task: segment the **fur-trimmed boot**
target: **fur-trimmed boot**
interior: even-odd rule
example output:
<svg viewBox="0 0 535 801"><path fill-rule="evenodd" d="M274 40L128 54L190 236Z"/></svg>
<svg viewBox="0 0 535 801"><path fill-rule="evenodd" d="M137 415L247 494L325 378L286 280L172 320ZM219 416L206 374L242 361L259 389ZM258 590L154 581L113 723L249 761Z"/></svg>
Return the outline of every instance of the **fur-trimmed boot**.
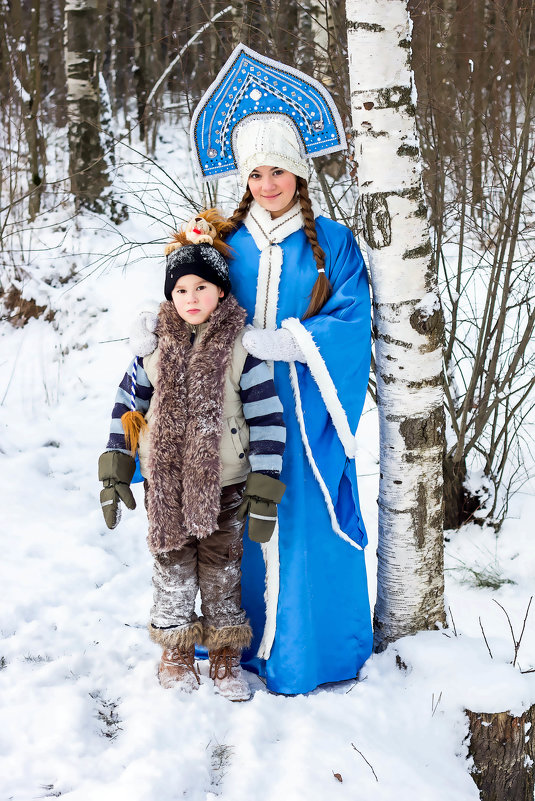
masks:
<svg viewBox="0 0 535 801"><path fill-rule="evenodd" d="M232 701L247 701L251 696L251 691L240 664L240 660L241 652L228 646L218 650L209 652L210 665L209 674L213 680L216 688L220 694Z"/></svg>
<svg viewBox="0 0 535 801"><path fill-rule="evenodd" d="M172 647L168 648L164 648L158 670L158 677L160 685L165 689L176 688L188 692L197 689L200 683L199 674L198 669L195 664L195 644L186 648Z"/></svg>

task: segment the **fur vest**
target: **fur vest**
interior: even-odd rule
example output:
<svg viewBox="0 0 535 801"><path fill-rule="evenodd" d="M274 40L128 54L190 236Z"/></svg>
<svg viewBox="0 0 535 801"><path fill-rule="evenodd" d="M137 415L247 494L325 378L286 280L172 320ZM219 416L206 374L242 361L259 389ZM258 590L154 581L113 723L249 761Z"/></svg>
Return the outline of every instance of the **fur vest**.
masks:
<svg viewBox="0 0 535 801"><path fill-rule="evenodd" d="M203 333L191 345L191 328L178 315L172 302L161 303L156 334L159 338L158 380L151 406L150 455L150 483L148 495L149 547L153 554L178 549L189 536L205 538L216 529L220 505L220 444L222 428L225 375L237 336L243 327L247 315L230 294L213 312Z"/></svg>

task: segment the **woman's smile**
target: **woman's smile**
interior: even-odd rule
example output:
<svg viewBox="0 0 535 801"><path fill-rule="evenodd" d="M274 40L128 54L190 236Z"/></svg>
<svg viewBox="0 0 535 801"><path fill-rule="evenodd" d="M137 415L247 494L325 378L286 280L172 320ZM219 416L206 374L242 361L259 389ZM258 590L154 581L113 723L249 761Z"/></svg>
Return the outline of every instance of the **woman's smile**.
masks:
<svg viewBox="0 0 535 801"><path fill-rule="evenodd" d="M294 205L296 198L296 177L293 173L277 167L261 166L251 172L248 181L248 185L254 199L264 208L271 213L272 218L280 217Z"/></svg>

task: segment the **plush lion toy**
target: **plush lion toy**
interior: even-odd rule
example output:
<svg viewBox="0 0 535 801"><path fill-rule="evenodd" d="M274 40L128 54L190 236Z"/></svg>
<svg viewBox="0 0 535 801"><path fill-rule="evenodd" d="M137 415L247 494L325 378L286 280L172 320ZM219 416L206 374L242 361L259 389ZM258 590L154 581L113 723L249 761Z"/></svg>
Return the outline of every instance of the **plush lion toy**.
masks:
<svg viewBox="0 0 535 801"><path fill-rule="evenodd" d="M181 246L189 244L195 244L208 243L218 250L225 258L229 258L234 250L224 242L222 237L235 228L234 224L225 219L217 209L211 208L200 212L189 220L181 230L173 233L173 239L165 248L165 255L168 255Z"/></svg>

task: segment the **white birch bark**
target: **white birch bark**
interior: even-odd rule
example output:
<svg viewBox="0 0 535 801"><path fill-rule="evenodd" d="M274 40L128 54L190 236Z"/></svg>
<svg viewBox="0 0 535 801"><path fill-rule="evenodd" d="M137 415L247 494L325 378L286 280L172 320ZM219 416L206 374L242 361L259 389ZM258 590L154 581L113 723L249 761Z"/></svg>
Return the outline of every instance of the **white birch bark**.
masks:
<svg viewBox="0 0 535 801"><path fill-rule="evenodd" d="M399 637L445 624L443 593L442 467L444 436L442 373L443 316L437 286L420 172L420 158L414 113L415 91L410 62L410 22L406 0L346 0L351 98L362 218L372 278L378 406L380 425L380 455L378 589L374 618L374 647L377 652Z"/></svg>
<svg viewBox="0 0 535 801"><path fill-rule="evenodd" d="M109 184L107 163L101 130L100 80L99 25L100 20L97 0L66 0L64 38L67 87L67 101L69 156L69 168L72 191L78 204L99 211L105 210L101 200L105 189Z"/></svg>

